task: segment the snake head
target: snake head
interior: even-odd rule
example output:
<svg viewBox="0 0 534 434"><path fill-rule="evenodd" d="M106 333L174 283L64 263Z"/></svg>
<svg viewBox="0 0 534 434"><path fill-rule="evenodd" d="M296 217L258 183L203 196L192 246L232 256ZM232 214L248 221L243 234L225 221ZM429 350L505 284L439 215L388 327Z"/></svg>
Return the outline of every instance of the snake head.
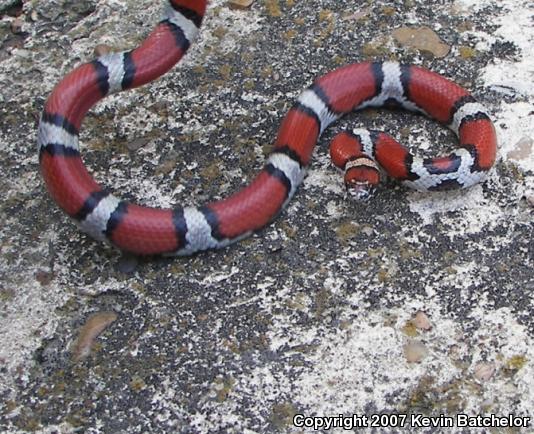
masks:
<svg viewBox="0 0 534 434"><path fill-rule="evenodd" d="M364 155L346 163L345 170L344 183L350 197L358 201L366 201L371 198L376 188L380 181L380 173L377 164L369 157Z"/></svg>

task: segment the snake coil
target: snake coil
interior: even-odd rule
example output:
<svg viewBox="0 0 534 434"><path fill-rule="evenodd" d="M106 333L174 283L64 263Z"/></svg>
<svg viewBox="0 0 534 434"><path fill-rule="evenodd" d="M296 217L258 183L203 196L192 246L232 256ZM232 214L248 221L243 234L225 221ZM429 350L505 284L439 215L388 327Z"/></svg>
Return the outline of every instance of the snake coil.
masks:
<svg viewBox="0 0 534 434"><path fill-rule="evenodd" d="M331 152L335 163L346 170L346 181L362 197L360 173L368 169L376 172L373 160L393 177L414 188L428 190L468 187L482 180L495 161L496 149L495 130L486 110L464 89L439 75L419 67L399 64L393 62L352 64L322 76L300 95L283 120L273 149L264 167L249 185L226 199L198 207L176 207L172 209L159 209L139 206L122 201L101 187L88 172L80 156L78 138L81 123L88 110L106 95L146 84L164 74L180 60L196 37L206 9L206 0L169 0L165 2L163 18L139 47L131 51L104 55L73 70L54 89L46 102L38 129L38 148L41 171L49 193L59 206L87 233L97 240L107 240L120 249L138 254L188 254L207 249L224 247L263 227L274 218L293 196L302 180L319 136L334 121L350 111L393 104L409 110L421 112L451 128L459 136L459 147L448 156L431 159L422 159L414 156L404 147L383 133L361 130L337 138Z"/></svg>

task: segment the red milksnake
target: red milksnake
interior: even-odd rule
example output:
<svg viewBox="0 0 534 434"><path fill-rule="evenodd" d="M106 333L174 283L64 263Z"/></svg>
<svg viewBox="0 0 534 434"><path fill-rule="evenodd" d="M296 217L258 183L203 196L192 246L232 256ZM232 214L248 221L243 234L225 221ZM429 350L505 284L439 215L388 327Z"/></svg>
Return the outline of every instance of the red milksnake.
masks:
<svg viewBox="0 0 534 434"><path fill-rule="evenodd" d="M384 133L362 130L337 136L330 151L335 164L346 170L345 182L356 197L364 197L378 180L375 161L391 176L416 189L429 190L468 187L482 180L495 161L496 141L494 127L485 110L462 88L439 75L415 66L401 65L393 62L352 64L324 75L301 94L282 122L274 147L265 166L249 185L226 199L198 207L159 209L138 206L121 201L98 185L87 171L79 154L78 133L84 116L93 105L108 94L143 85L161 76L180 60L196 36L205 12L206 1L165 0L164 17L140 47L130 52L107 54L72 71L57 85L47 100L38 129L38 144L41 169L49 193L61 208L78 223L80 228L98 240L107 240L120 249L138 254L191 254L198 251L226 246L263 227L275 217L294 195L303 178L319 136L334 121L346 113L368 107L378 107L391 104L422 113L450 127L459 137L460 145L450 156L424 160L416 157Z"/></svg>

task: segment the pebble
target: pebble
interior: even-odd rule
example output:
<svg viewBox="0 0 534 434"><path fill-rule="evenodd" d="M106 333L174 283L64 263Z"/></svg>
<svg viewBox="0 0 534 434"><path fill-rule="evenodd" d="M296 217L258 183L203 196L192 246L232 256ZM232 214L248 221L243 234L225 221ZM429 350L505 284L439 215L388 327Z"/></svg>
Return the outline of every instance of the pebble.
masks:
<svg viewBox="0 0 534 434"><path fill-rule="evenodd" d="M141 148L148 144L151 140L147 137L141 137L133 139L126 144L128 150L132 151L136 151Z"/></svg>
<svg viewBox="0 0 534 434"><path fill-rule="evenodd" d="M49 271L42 270L38 270L35 274L35 279L39 282L41 286L45 286L49 284L50 284L54 277L54 276L53 272Z"/></svg>
<svg viewBox="0 0 534 434"><path fill-rule="evenodd" d="M241 9L241 10L249 8L253 4L254 0L231 0L227 3L230 8L235 9Z"/></svg>
<svg viewBox="0 0 534 434"><path fill-rule="evenodd" d="M506 157L516 160L516 161L527 160L532 154L534 144L534 140L530 137L524 135L514 146L513 150L509 151Z"/></svg>
<svg viewBox="0 0 534 434"><path fill-rule="evenodd" d="M420 311L418 311L415 316L413 320L413 325L414 323L415 327L421 330L427 331L431 329L432 325L428 317L424 312Z"/></svg>
<svg viewBox="0 0 534 434"><path fill-rule="evenodd" d="M12 50L12 55L19 57L17 58L26 59L30 59L32 56L32 51L20 48L19 48Z"/></svg>
<svg viewBox="0 0 534 434"><path fill-rule="evenodd" d="M374 233L374 229L370 226L369 226L366 225L361 228L361 232L367 236L371 237Z"/></svg>
<svg viewBox="0 0 534 434"><path fill-rule="evenodd" d="M492 363L479 363L475 366L474 371L474 376L477 380L482 381L487 381L492 377L495 372L495 365Z"/></svg>
<svg viewBox="0 0 534 434"><path fill-rule="evenodd" d="M410 363L417 363L421 361L428 355L428 351L425 345L420 342L415 341L411 341L404 345L404 353L406 360Z"/></svg>
<svg viewBox="0 0 534 434"><path fill-rule="evenodd" d="M343 21L357 21L361 20L365 18L369 15L370 11L370 8L366 8L354 13L347 15L342 18Z"/></svg>
<svg viewBox="0 0 534 434"><path fill-rule="evenodd" d="M432 53L436 58L443 58L449 53L450 47L441 41L440 37L434 31L427 27L424 26L420 27L403 27L396 29L393 33L393 37L403 46L413 48L420 51L424 51Z"/></svg>
<svg viewBox="0 0 534 434"><path fill-rule="evenodd" d="M98 57L108 54L111 52L112 52L112 48L108 45L104 44L99 44L95 46L93 51L95 56Z"/></svg>
<svg viewBox="0 0 534 434"><path fill-rule="evenodd" d="M18 18L16 18L12 20L10 25L11 31L14 34L18 34L22 33L22 29L23 23L22 19Z"/></svg>
<svg viewBox="0 0 534 434"><path fill-rule="evenodd" d="M75 344L72 351L72 356L74 361L77 362L86 358L90 353L96 339L105 329L117 319L117 314L114 312L99 312L90 316L80 330Z"/></svg>

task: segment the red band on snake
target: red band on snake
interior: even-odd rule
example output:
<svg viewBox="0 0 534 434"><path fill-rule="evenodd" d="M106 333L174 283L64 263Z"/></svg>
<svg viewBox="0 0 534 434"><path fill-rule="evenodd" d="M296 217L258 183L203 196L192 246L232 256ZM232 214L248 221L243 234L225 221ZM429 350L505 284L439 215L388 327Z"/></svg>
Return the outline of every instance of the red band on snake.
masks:
<svg viewBox="0 0 534 434"><path fill-rule="evenodd" d="M459 146L450 156L424 160L416 157L384 133L360 130L348 138L348 147L333 159L341 168L361 157L372 158L391 176L414 188L425 190L468 187L482 180L495 161L496 139L493 125L485 109L462 88L439 75L419 67L390 62L352 64L324 75L301 94L282 122L273 150L264 167L249 185L226 199L198 207L177 207L173 209L159 209L139 206L122 201L101 187L88 172L81 159L78 142L78 135L83 118L89 109L108 94L143 85L161 76L180 60L195 38L205 13L206 1L184 0L165 1L164 17L140 47L132 51L105 55L72 71L55 88L46 102L38 130L38 145L41 170L49 193L61 208L78 223L80 228L98 240L107 240L120 249L138 254L191 254L198 251L226 246L265 226L278 214L293 196L302 180L318 139L327 126L346 113L365 108L394 104L409 110L421 112L451 128L459 137Z"/></svg>

